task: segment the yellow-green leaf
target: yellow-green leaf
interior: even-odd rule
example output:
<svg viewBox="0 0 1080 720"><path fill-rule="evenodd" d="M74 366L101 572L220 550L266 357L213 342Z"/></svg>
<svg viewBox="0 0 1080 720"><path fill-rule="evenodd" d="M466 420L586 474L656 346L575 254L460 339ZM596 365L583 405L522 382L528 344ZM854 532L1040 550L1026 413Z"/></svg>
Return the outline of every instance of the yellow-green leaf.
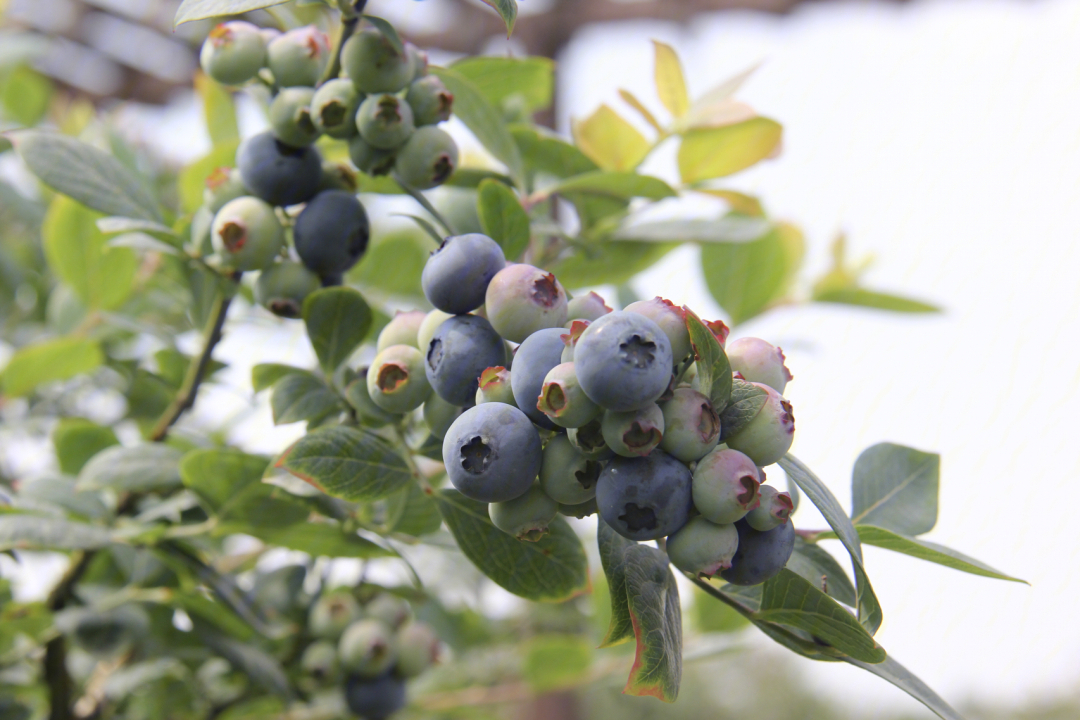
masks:
<svg viewBox="0 0 1080 720"><path fill-rule="evenodd" d="M239 134L236 113L232 95L223 87L215 81L199 71L194 80L195 88L203 104L203 111L207 129L211 142L215 147L228 143L235 143L239 141Z"/></svg>
<svg viewBox="0 0 1080 720"><path fill-rule="evenodd" d="M643 160L650 150L650 144L642 134L607 105L602 105L587 119L573 122L573 135L576 144L585 155L603 169L628 171L633 169Z"/></svg>
<svg viewBox="0 0 1080 720"><path fill-rule="evenodd" d="M678 153L678 163L681 177L684 183L692 183L730 175L753 165L769 156L781 140L782 125L765 117L759 117L736 124L715 128L692 130L684 134Z"/></svg>
<svg viewBox="0 0 1080 720"><path fill-rule="evenodd" d="M206 178L218 167L234 167L236 151L238 143L230 141L214 147L209 154L195 161L181 170L178 180L178 187L182 210L186 212L193 212L202 205Z"/></svg>
<svg viewBox="0 0 1080 720"><path fill-rule="evenodd" d="M657 92L661 101L671 114L677 118L685 114L689 106L689 99L680 62L674 48L664 43L653 40L655 55L655 72L654 76Z"/></svg>
<svg viewBox="0 0 1080 720"><path fill-rule="evenodd" d="M23 347L15 353L0 375L0 385L5 396L25 396L42 383L63 380L91 371L103 363L104 356L97 342L87 339L75 337L63 337Z"/></svg>

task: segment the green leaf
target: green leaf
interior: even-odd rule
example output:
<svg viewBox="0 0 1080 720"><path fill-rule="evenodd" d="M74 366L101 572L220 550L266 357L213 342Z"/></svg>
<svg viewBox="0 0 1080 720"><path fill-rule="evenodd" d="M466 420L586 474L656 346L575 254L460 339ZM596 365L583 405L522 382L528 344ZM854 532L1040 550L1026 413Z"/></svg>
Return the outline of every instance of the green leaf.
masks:
<svg viewBox="0 0 1080 720"><path fill-rule="evenodd" d="M733 378L731 382L729 397L727 403L720 412L721 430L721 442L735 434L753 420L764 406L767 400L768 395L766 391L747 381Z"/></svg>
<svg viewBox="0 0 1080 720"><path fill-rule="evenodd" d="M941 312L941 307L916 300L856 287L814 291L812 299L817 302L822 302L857 306L904 313L934 313Z"/></svg>
<svg viewBox="0 0 1080 720"><path fill-rule="evenodd" d="M238 142L226 142L220 145L216 145L208 154L186 166L181 170L177 180L178 190L180 197L181 209L186 213L192 213L199 209L203 202L206 179L217 168L230 168L234 166Z"/></svg>
<svg viewBox="0 0 1080 720"><path fill-rule="evenodd" d="M673 241L709 243L746 243L760 238L773 229L773 224L764 218L747 216L733 213L714 220L695 219L681 220L676 219L636 223L622 226L611 236L617 240L630 240L642 242L669 242Z"/></svg>
<svg viewBox="0 0 1080 720"><path fill-rule="evenodd" d="M245 675L253 682L269 692L284 698L290 698L292 693L288 678L281 666L275 658L256 646L247 644L212 631L199 621L195 626L195 632L200 641L212 650L229 661L235 670Z"/></svg>
<svg viewBox="0 0 1080 720"><path fill-rule="evenodd" d="M510 125L510 130L527 169L552 175L563 178L582 174L597 170L598 166L574 146L557 137L546 133L536 126L519 124Z"/></svg>
<svg viewBox="0 0 1080 720"><path fill-rule="evenodd" d="M694 313L686 309L685 320L689 333L694 352L697 370L697 379L700 392L708 397L719 415L727 407L733 387L733 376L729 361L723 348L712 331L708 329Z"/></svg>
<svg viewBox="0 0 1080 720"><path fill-rule="evenodd" d="M0 375L0 385L5 395L12 397L28 395L39 385L49 382L64 380L90 372L103 363L104 356L97 342L79 337L63 337L23 347L16 351Z"/></svg>
<svg viewBox="0 0 1080 720"><path fill-rule="evenodd" d="M507 259L512 260L518 259L527 247L530 239L530 225L529 216L521 205L515 192L498 181L486 180L480 184L477 201L478 212L483 231L501 246Z"/></svg>
<svg viewBox="0 0 1080 720"><path fill-rule="evenodd" d="M834 599L851 607L855 607L857 603L855 590L847 574L830 553L815 543L809 543L797 536L793 552L786 565L788 569L798 574L816 587L824 586L823 590Z"/></svg>
<svg viewBox="0 0 1080 720"><path fill-rule="evenodd" d="M625 200L636 197L643 197L653 200L675 197L677 193L665 182L657 178L630 172L608 171L596 171L568 178L547 189L551 194L585 193L605 196Z"/></svg>
<svg viewBox="0 0 1080 720"><path fill-rule="evenodd" d="M556 275L563 286L570 290L606 284L621 285L657 262L672 250L678 247L678 243L639 243L622 241L597 243L582 247L579 251L551 265L549 269Z"/></svg>
<svg viewBox="0 0 1080 720"><path fill-rule="evenodd" d="M234 102L231 93L213 79L201 72L197 72L194 79L195 89L202 102L207 131L213 146L238 143L240 139Z"/></svg>
<svg viewBox="0 0 1080 720"><path fill-rule="evenodd" d="M420 281L422 270L432 250L437 246L424 234L410 229L377 235L369 246L362 260L348 277L366 289L376 289L388 294L419 298L423 297Z"/></svg>
<svg viewBox="0 0 1080 720"><path fill-rule="evenodd" d="M112 513L97 492L77 492L75 480L65 477L50 477L46 476L30 480L22 480L19 485L18 496L19 500L29 500L36 505L41 503L63 509L69 514L93 520L104 519Z"/></svg>
<svg viewBox="0 0 1080 720"><path fill-rule="evenodd" d="M401 506L392 509L397 518L391 529L394 532L418 537L438 531L442 524L442 518L435 500L423 489L417 483L410 483L404 490L388 500L392 503L397 503Z"/></svg>
<svg viewBox="0 0 1080 720"><path fill-rule="evenodd" d="M517 0L481 0L485 4L496 10L506 25L508 39L512 33L516 19L518 10L517 5Z"/></svg>
<svg viewBox="0 0 1080 720"><path fill-rule="evenodd" d="M174 19L174 26L191 21L222 16L237 15L250 11L282 4L288 0L183 0L176 12Z"/></svg>
<svg viewBox="0 0 1080 720"><path fill-rule="evenodd" d="M549 533L537 542L520 541L495 527L489 519L487 505L467 498L453 490L444 490L435 495L439 510L463 554L491 580L513 594L535 601L560 602L584 593L588 585L587 558L578 536L561 517L556 517L549 527Z"/></svg>
<svg viewBox="0 0 1080 720"><path fill-rule="evenodd" d="M181 485L179 464L184 452L162 443L146 443L132 447L110 447L95 455L83 468L79 475L78 488L84 490L111 488L121 491L139 492L172 488Z"/></svg>
<svg viewBox="0 0 1080 720"><path fill-rule="evenodd" d="M651 145L637 129L606 104L602 104L592 115L585 119L572 122L572 132L575 143L585 155L605 170L630 171L637 167L651 150Z"/></svg>
<svg viewBox="0 0 1080 720"><path fill-rule="evenodd" d="M180 237L171 228L155 221L142 219L111 216L113 217L102 217L95 222L97 227L103 234L131 233L138 231L161 234L171 239Z"/></svg>
<svg viewBox="0 0 1080 720"><path fill-rule="evenodd" d="M938 507L940 455L890 443L879 443L864 450L855 462L852 483L852 523L878 526L905 535L914 536L931 531L936 523Z"/></svg>
<svg viewBox="0 0 1080 720"><path fill-rule="evenodd" d="M369 501L388 497L401 490L412 478L404 461L385 440L371 433L346 427L327 427L311 432L295 443L280 456L276 463L276 467L286 470L328 494L348 501Z"/></svg>
<svg viewBox="0 0 1080 720"><path fill-rule="evenodd" d="M145 180L134 175L120 162L108 154L90 145L54 132L28 130L11 134L16 149L31 171L48 186L94 210L110 215L159 221L163 220L158 202L149 191Z"/></svg>
<svg viewBox="0 0 1080 720"><path fill-rule="evenodd" d="M400 213L395 213L394 216L407 218L411 220L433 240L436 244L441 244L445 236L436 229L426 218L416 215Z"/></svg>
<svg viewBox="0 0 1080 720"><path fill-rule="evenodd" d="M555 62L546 57L527 57L523 58L488 56L468 56L451 64L452 69L470 80L493 106L499 107L508 99L516 95L523 98L527 110L533 112L550 107L553 99Z"/></svg>
<svg viewBox="0 0 1080 720"><path fill-rule="evenodd" d="M866 663L850 658L843 658L844 661L861 668L891 683L922 703L937 715L945 720L963 720L965 719L922 681L890 656L880 663L872 664Z"/></svg>
<svg viewBox="0 0 1080 720"><path fill-rule="evenodd" d="M367 15L362 16L387 39L400 57L405 57L405 47L399 35L393 25L384 19L375 16Z"/></svg>
<svg viewBox="0 0 1080 720"><path fill-rule="evenodd" d="M208 449L192 451L185 455L180 464L179 470L184 486L195 492L209 507L215 511L224 506L249 485L260 484L268 463L267 458L247 454L233 450L219 450Z"/></svg>
<svg viewBox="0 0 1080 720"><path fill-rule="evenodd" d="M260 527L249 531L255 536L269 544L307 553L314 557L348 557L365 559L379 557L391 557L393 553L353 533L347 533L338 524L320 523L305 523L284 528L272 527Z"/></svg>
<svg viewBox="0 0 1080 720"><path fill-rule="evenodd" d="M867 576L864 566L859 537L850 519L844 512L835 497L823 482L806 466L789 453L778 462L790 481L795 483L817 508L841 541L851 558L856 582L857 605L860 623L873 635L882 623L882 610Z"/></svg>
<svg viewBox="0 0 1080 720"><path fill-rule="evenodd" d="M226 633L240 640L249 640L256 634L250 625L246 622L225 603L214 601L195 590L189 591L172 592L167 599L170 605L181 608L192 617L201 619L212 624Z"/></svg>
<svg viewBox="0 0 1080 720"><path fill-rule="evenodd" d="M131 294L139 259L131 249L108 247L106 237L97 227L95 221L101 216L66 196L57 196L50 205L42 229L42 239L47 259L51 268L64 283L71 287L79 298L88 308L109 310L119 307Z"/></svg>
<svg viewBox="0 0 1080 720"><path fill-rule="evenodd" d="M599 646L601 648L613 647L623 643L634 637L634 629L629 607L629 600L627 592L625 554L632 542L618 534L603 521L599 519L597 533L598 550L608 585L611 608L611 616L608 629Z"/></svg>
<svg viewBox="0 0 1080 720"><path fill-rule="evenodd" d="M329 287L317 291L306 298L303 307L303 317L309 338L324 371L329 377L337 367L348 358L365 337L372 321L372 312L361 294L354 289L347 287Z"/></svg>
<svg viewBox="0 0 1080 720"><path fill-rule="evenodd" d="M748 619L726 604L717 601L702 591L696 591L692 608L692 615L694 626L701 633L733 633L744 629L751 624Z"/></svg>
<svg viewBox="0 0 1080 720"><path fill-rule="evenodd" d="M788 276L789 259L784 242L779 232L773 231L755 240L738 243L709 243L701 246L701 264L706 284L712 296L731 317L733 324L739 324L762 312L770 302L783 292L785 280Z"/></svg>
<svg viewBox="0 0 1080 720"><path fill-rule="evenodd" d="M53 85L51 81L27 65L19 65L11 70L2 78L3 82L0 92L0 104L7 119L13 120L26 128L36 125L45 117L53 94Z"/></svg>
<svg viewBox="0 0 1080 720"><path fill-rule="evenodd" d="M105 547L111 542L110 534L106 529L92 525L55 518L20 514L0 514L0 552L16 549L39 550L87 550Z"/></svg>
<svg viewBox="0 0 1080 720"><path fill-rule="evenodd" d="M544 634L530 638L522 648L523 659L522 668L522 677L536 692L541 693L579 685L587 679L593 656L592 647L582 637L572 635Z"/></svg>
<svg viewBox="0 0 1080 720"><path fill-rule="evenodd" d="M752 166L770 155L780 143L783 127L778 123L765 117L758 117L738 123L714 128L690 130L684 134L677 155L679 169L682 181L687 184L730 175Z"/></svg>
<svg viewBox="0 0 1080 720"><path fill-rule="evenodd" d="M454 115L464 123L483 146L497 159L506 165L511 175L519 186L523 184L523 167L520 153L500 114L483 95L473 82L455 70L447 68L432 67L430 71L439 78L454 96Z"/></svg>
<svg viewBox="0 0 1080 720"><path fill-rule="evenodd" d="M289 528L306 520L310 513L308 507L296 498L280 488L260 482L250 482L218 507L216 512L222 524L215 530L219 534L231 534L236 532L257 535L258 529L267 527L276 529Z"/></svg>
<svg viewBox="0 0 1080 720"><path fill-rule="evenodd" d="M867 663L879 663L885 659L886 653L867 631L850 613L822 591L797 574L786 568L765 582L757 618L802 629L847 655Z"/></svg>
<svg viewBox="0 0 1080 720"><path fill-rule="evenodd" d="M902 535L885 528L859 524L856 528L861 541L867 544L905 554L954 569L976 575L1027 584L1024 580L1007 575L977 560L952 549L932 542Z"/></svg>
<svg viewBox="0 0 1080 720"><path fill-rule="evenodd" d="M654 79L657 92L661 102L674 117L678 118L684 115L689 107L690 103L681 65L675 50L667 44L653 40L655 59Z"/></svg>
<svg viewBox="0 0 1080 720"><path fill-rule="evenodd" d="M341 411L343 407L337 395L322 381L310 373L289 373L274 383L271 398L271 406L274 423L281 424L320 419L336 411Z"/></svg>
<svg viewBox="0 0 1080 720"><path fill-rule="evenodd" d="M309 371L293 366L275 363L261 363L252 367L252 384L254 392L259 392L274 385L277 381L286 376L292 374L310 374Z"/></svg>

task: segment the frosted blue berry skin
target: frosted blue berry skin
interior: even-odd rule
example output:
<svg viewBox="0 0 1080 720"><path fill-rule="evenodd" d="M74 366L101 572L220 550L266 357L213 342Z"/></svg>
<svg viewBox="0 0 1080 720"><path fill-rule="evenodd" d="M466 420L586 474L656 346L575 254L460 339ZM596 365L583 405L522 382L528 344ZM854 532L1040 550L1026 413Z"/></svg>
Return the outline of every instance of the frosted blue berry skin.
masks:
<svg viewBox="0 0 1080 720"><path fill-rule="evenodd" d="M691 491L691 473L685 465L663 451L656 450L646 457L632 458L616 457L605 466L598 481L596 498L599 512L604 521L618 533L632 540L648 540L674 534L688 522L692 508Z"/></svg>
<svg viewBox="0 0 1080 720"><path fill-rule="evenodd" d="M720 577L731 584L743 586L756 585L764 582L778 573L785 566L793 551L795 534L793 523L789 521L767 532L761 532L753 529L744 519L734 523L739 536L738 548L731 562L731 567L720 572Z"/></svg>
<svg viewBox="0 0 1080 720"><path fill-rule="evenodd" d="M283 206L294 205L308 201L318 192L322 176L322 163L318 151L311 147L293 148L276 139L270 130L246 139L237 150L237 165L244 185L253 194L272 205Z"/></svg>
<svg viewBox="0 0 1080 720"><path fill-rule="evenodd" d="M473 315L457 315L447 319L439 325L425 349L425 371L432 388L442 398L453 405L466 406L475 402L480 376L485 369L502 364L505 360L505 350L502 340L485 318Z"/></svg>
<svg viewBox="0 0 1080 720"><path fill-rule="evenodd" d="M428 259L422 272L421 283L424 294L434 307L452 314L464 314L474 310L484 303L485 294L492 277L504 267L506 260L501 247L491 238L478 232L447 237Z"/></svg>
<svg viewBox="0 0 1080 720"><path fill-rule="evenodd" d="M352 713L366 720L384 720L403 708L406 703L406 695L405 680L396 676L391 670L375 678L366 678L353 674L346 679L344 691L347 706Z"/></svg>
<svg viewBox="0 0 1080 720"><path fill-rule="evenodd" d="M297 218L294 227L294 246L304 264L321 277L340 275L355 265L366 250L370 234L370 226L364 207L352 193L340 190L327 190L320 193L311 200Z"/></svg>
<svg viewBox="0 0 1080 720"><path fill-rule="evenodd" d="M656 401L667 390L672 374L672 354L669 339L654 322L643 315L625 312L613 312L593 321L582 334L575 347L574 362L579 383L588 397L605 409L623 412L641 409Z"/></svg>
<svg viewBox="0 0 1080 720"><path fill-rule="evenodd" d="M555 366L561 364L562 351L565 346L561 337L563 333L562 328L548 328L537 331L525 338L517 350L511 375L511 386L516 403L535 424L546 429L555 429L555 425L537 406L545 378Z"/></svg>
<svg viewBox="0 0 1080 720"><path fill-rule="evenodd" d="M481 502L504 502L519 497L528 491L540 470L542 455L541 442L537 430L522 411L502 403L485 403L466 410L449 428L443 442L443 459L451 484L465 496Z"/></svg>

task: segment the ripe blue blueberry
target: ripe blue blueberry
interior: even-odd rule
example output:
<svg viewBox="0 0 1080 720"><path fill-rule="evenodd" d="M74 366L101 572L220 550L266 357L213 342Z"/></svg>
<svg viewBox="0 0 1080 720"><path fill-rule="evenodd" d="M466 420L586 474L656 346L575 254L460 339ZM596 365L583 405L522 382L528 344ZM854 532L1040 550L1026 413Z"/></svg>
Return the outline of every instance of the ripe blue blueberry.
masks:
<svg viewBox="0 0 1080 720"><path fill-rule="evenodd" d="M246 196L227 202L215 215L211 232L211 237L214 249L220 255L223 268L242 271L257 270L270 267L284 245L284 231L272 207L258 198Z"/></svg>
<svg viewBox="0 0 1080 720"><path fill-rule="evenodd" d="M505 360L505 351L502 341L485 318L473 315L450 316L437 327L426 349L425 371L432 388L445 400L455 405L466 406L474 402L481 373L487 368L499 365Z"/></svg>
<svg viewBox="0 0 1080 720"><path fill-rule="evenodd" d="M541 330L529 335L517 350L511 375L511 385L516 404L534 423L546 429L552 429L556 426L537 406L545 378L552 368L560 363L562 350L564 346L561 336L563 329L555 327Z"/></svg>
<svg viewBox="0 0 1080 720"><path fill-rule="evenodd" d="M367 388L372 401L381 408L391 413L405 413L420 407L431 394L431 388L424 369L424 355L416 348L405 345L395 345L385 349L376 355L367 374Z"/></svg>
<svg viewBox="0 0 1080 720"><path fill-rule="evenodd" d="M389 94L370 95L362 101L356 115L356 126L364 140L376 149L391 150L402 146L414 131L412 111L409 105L395 95Z"/></svg>
<svg viewBox="0 0 1080 720"><path fill-rule="evenodd" d="M658 296L650 300L643 300L632 303L624 308L624 312L628 312L640 314L654 321L668 338L674 363L679 363L693 351L688 330L686 323L686 310L675 305L670 301Z"/></svg>
<svg viewBox="0 0 1080 720"><path fill-rule="evenodd" d="M346 679L344 690L346 703L350 711L364 720L385 720L405 706L406 702L405 680L399 677L390 670L375 678L368 678L354 673Z"/></svg>
<svg viewBox="0 0 1080 720"><path fill-rule="evenodd" d="M476 394L476 404L491 402L499 402L508 404L516 407L511 384L511 372L501 365L487 368L481 373Z"/></svg>
<svg viewBox="0 0 1080 720"><path fill-rule="evenodd" d="M289 30L267 43L267 63L279 87L315 86L330 59L330 47L327 35L312 25Z"/></svg>
<svg viewBox="0 0 1080 720"><path fill-rule="evenodd" d="M760 505L746 515L745 520L752 528L761 532L766 532L787 522L794 509L793 503L789 493L777 491L774 487L767 485L762 485L759 490L761 496Z"/></svg>
<svg viewBox="0 0 1080 720"><path fill-rule="evenodd" d="M609 411L604 412L601 425L602 432L607 446L618 455L625 457L641 457L647 455L660 445L665 430L663 413L656 404L652 403L644 408L625 412Z"/></svg>
<svg viewBox="0 0 1080 720"><path fill-rule="evenodd" d="M423 405L423 416L431 435L441 440L445 437L446 432L456 419L464 412L466 408L454 405L441 398L438 394L432 393L425 401Z"/></svg>
<svg viewBox="0 0 1080 720"><path fill-rule="evenodd" d="M579 320L592 321L598 319L604 315L612 312L612 308L607 305L603 298L591 290L589 293L570 299L568 303L568 321Z"/></svg>
<svg viewBox="0 0 1080 720"><path fill-rule="evenodd" d="M316 90L310 104L312 120L319 131L337 139L349 139L357 133L355 115L361 101L361 97L350 80L345 78L336 78L325 83Z"/></svg>
<svg viewBox="0 0 1080 720"><path fill-rule="evenodd" d="M329 190L318 193L306 206L296 219L293 230L295 249L306 266L323 278L342 274L355 265L366 250L370 233L369 221L363 206L353 193L337 190Z"/></svg>
<svg viewBox="0 0 1080 720"><path fill-rule="evenodd" d="M374 619L361 619L349 625L342 634L338 646L339 655L343 666L348 670L364 677L376 677L392 667L396 658L396 648L394 632L381 621Z"/></svg>
<svg viewBox="0 0 1080 720"><path fill-rule="evenodd" d="M684 462L696 461L711 452L718 445L721 427L719 418L709 399L700 393L690 388L679 387L674 390L672 398L660 405L664 420L664 435L660 447Z"/></svg>
<svg viewBox="0 0 1080 720"><path fill-rule="evenodd" d="M467 497L483 502L503 502L526 494L540 470L542 454L541 442L537 431L525 414L516 408L502 403L484 403L467 410L451 426L443 442L442 453L448 477L455 488Z"/></svg>
<svg viewBox="0 0 1080 720"><path fill-rule="evenodd" d="M668 387L672 374L672 354L669 340L662 330L651 320L640 314L624 312L613 312L593 321L580 337L574 350L574 360L579 382L587 395L600 406L608 410L629 411L643 408L659 399Z"/></svg>
<svg viewBox="0 0 1080 720"><path fill-rule="evenodd" d="M754 529L744 519L734 523L739 536L738 549L732 561L731 567L720 572L720 577L731 584L743 586L757 585L776 575L785 566L793 551L795 535L793 523L787 522L769 531L761 532Z"/></svg>
<svg viewBox="0 0 1080 720"><path fill-rule="evenodd" d="M506 501L490 503L488 507L489 517L496 527L522 541L535 542L544 537L548 532L549 525L558 512L558 503L545 494L538 484L534 483L523 495Z"/></svg>
<svg viewBox="0 0 1080 720"><path fill-rule="evenodd" d="M633 540L647 540L675 534L689 519L691 510L691 473L685 465L663 451L656 450L646 457L630 458L618 457L607 463L598 481L596 498L599 512L604 521L618 533Z"/></svg>
<svg viewBox="0 0 1080 720"><path fill-rule="evenodd" d="M349 140L349 155L352 162L360 171L368 175L375 176L387 175L393 170L396 159L397 150L384 150L373 147L358 134Z"/></svg>
<svg viewBox="0 0 1080 720"><path fill-rule="evenodd" d="M565 290L552 274L527 264L513 264L504 268L493 277L487 288L485 306L489 318L499 334L509 341L520 343L537 331L549 328L562 328L567 318L567 299Z"/></svg>
<svg viewBox="0 0 1080 720"><path fill-rule="evenodd" d="M380 351L392 345L404 344L419 348L418 337L419 328L427 314L422 311L417 310L408 312L397 311L394 316L380 332L377 339L376 352Z"/></svg>
<svg viewBox="0 0 1080 720"><path fill-rule="evenodd" d="M433 125L427 125L416 129L400 149L397 154L394 166L395 171L406 184L417 189L429 189L440 185L452 176L458 165L459 153L456 143L448 133Z"/></svg>
<svg viewBox="0 0 1080 720"><path fill-rule="evenodd" d="M758 504L760 496L759 490L760 478L757 468L751 459L739 451L725 448L714 450L698 462L693 474L693 491L694 505L703 516L716 524L730 524L742 518Z"/></svg>
<svg viewBox="0 0 1080 720"><path fill-rule="evenodd" d="M591 460L608 460L616 455L607 445L602 433L602 417L598 417L581 427L568 429L567 438L578 452L584 457Z"/></svg>
<svg viewBox="0 0 1080 720"><path fill-rule="evenodd" d="M251 137L244 141L237 150L237 163L244 185L255 195L272 205L285 206L298 204L310 200L318 190L322 173L322 163L318 152L310 147L295 148L277 140L270 130Z"/></svg>
<svg viewBox="0 0 1080 720"><path fill-rule="evenodd" d="M282 317L295 319L300 317L303 303L307 296L319 289L321 285L318 276L299 263L285 260L268 267L261 272L254 287L254 297L257 303L276 315Z"/></svg>
<svg viewBox="0 0 1080 720"><path fill-rule="evenodd" d="M404 88L413 75L414 69L410 64L407 54L400 54L385 36L375 28L364 28L348 39L342 49L341 62L351 81L361 93L395 93Z"/></svg>
<svg viewBox="0 0 1080 720"><path fill-rule="evenodd" d="M453 96L437 76L424 76L413 81L410 85L405 97L406 101L413 110L414 122L417 127L435 124L449 119L452 111Z"/></svg>
<svg viewBox="0 0 1080 720"><path fill-rule="evenodd" d="M757 466L762 467L778 462L790 448L794 438L795 422L791 404L772 388L759 382L753 384L768 392L768 398L756 417L736 433L728 437L725 442L728 446L749 456Z"/></svg>
<svg viewBox="0 0 1080 720"><path fill-rule="evenodd" d="M396 669L397 674L405 678L410 678L418 676L426 669L439 660L441 653L441 643L438 636L430 626L422 622L412 621L399 628L397 636L398 658Z"/></svg>
<svg viewBox="0 0 1080 720"><path fill-rule="evenodd" d="M208 35L200 51L200 63L204 72L216 81L226 85L239 85L253 78L265 63L266 57L266 43L257 26L243 21L232 21L217 25Z"/></svg>
<svg viewBox="0 0 1080 720"><path fill-rule="evenodd" d="M595 497L597 484L601 470L601 465L599 461L587 459L576 450L565 435L559 434L550 439L544 449L542 464L540 471L540 484L545 494L562 505L578 505L586 502Z"/></svg>
<svg viewBox="0 0 1080 720"><path fill-rule="evenodd" d="M582 426L598 416L603 411L584 394L577 380L572 362L563 362L550 370L544 379L537 405L537 409L544 413L554 424L566 428Z"/></svg>
<svg viewBox="0 0 1080 720"><path fill-rule="evenodd" d="M502 248L488 236L478 233L446 237L438 248L432 252L424 267L421 278L421 284L424 294L434 307L452 314L461 314L470 312L483 305L488 285L496 274L505 267L506 261Z"/></svg>
<svg viewBox="0 0 1080 720"><path fill-rule="evenodd" d="M703 517L699 516L693 518L681 529L667 539L666 549L671 562L681 570L699 576L711 577L721 571L731 567L732 559L738 548L738 532L733 524L714 524Z"/></svg>
<svg viewBox="0 0 1080 720"><path fill-rule="evenodd" d="M786 359L782 350L759 338L743 337L734 341L725 349L733 371L741 374L746 381L768 385L782 395L787 383L794 378L784 363Z"/></svg>

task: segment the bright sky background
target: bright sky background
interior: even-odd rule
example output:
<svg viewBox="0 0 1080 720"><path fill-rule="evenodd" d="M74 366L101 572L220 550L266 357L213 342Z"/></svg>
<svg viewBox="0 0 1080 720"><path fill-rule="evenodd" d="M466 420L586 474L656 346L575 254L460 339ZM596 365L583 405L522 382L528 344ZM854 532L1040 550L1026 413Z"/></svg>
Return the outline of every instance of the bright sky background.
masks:
<svg viewBox="0 0 1080 720"><path fill-rule="evenodd" d="M808 235L810 269L816 274L828 263L828 243L840 229L848 233L851 254L877 256L867 284L934 302L947 309L941 316L895 316L843 307L809 306L777 311L737 329L783 345L795 376L786 393L795 406L798 428L793 451L825 480L848 507L851 466L861 449L884 439L943 454L939 524L928 537L1032 582L1030 587L979 578L867 547L867 565L886 615L879 642L955 705L969 698L1011 704L1074 693L1080 676L1080 626L1074 609L1080 593L1080 535L1071 512L1080 500L1080 463L1069 430L1080 430L1076 409L1080 396L1080 250L1080 3L1073 1L924 1L907 4L812 4L787 17L733 12L701 19L688 29L648 22L585 29L560 60L560 124L605 102L632 117L616 90L626 86L661 115L652 87L651 37L678 47L693 96L763 60L738 97L786 125L783 156L731 179L730 187L761 195L772 214L798 222ZM265 401L252 410L248 370L255 361L310 362L311 352L297 324L266 320L263 326L227 338L221 349L237 387L217 390L197 409L249 413L236 427L236 438L266 452L280 450L300 427L270 428ZM815 686L824 688L855 716L871 718L903 711L919 717L921 707L887 684L853 667L798 661ZM722 315L698 276L696 250L688 248L671 255L634 284L642 296L662 295L713 318ZM205 152L205 138L190 136L199 112L189 98L165 113L147 112L137 130L179 158ZM645 169L674 181L672 156L661 151ZM371 4L406 15L423 12L425 5L384 1ZM795 523L804 528L825 526L804 501ZM260 119L245 117L251 131Z"/></svg>

